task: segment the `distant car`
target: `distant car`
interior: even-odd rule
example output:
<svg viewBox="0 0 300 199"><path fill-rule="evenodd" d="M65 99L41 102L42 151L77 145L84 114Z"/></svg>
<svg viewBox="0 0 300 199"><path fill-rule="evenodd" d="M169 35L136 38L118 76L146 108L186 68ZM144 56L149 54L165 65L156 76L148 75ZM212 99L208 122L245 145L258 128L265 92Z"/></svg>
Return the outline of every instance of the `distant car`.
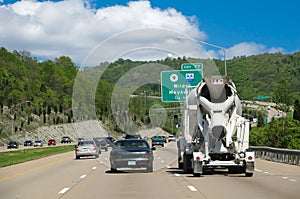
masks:
<svg viewBox="0 0 300 199"><path fill-rule="evenodd" d="M125 137L125 139L142 139L141 135L139 134L126 134Z"/></svg>
<svg viewBox="0 0 300 199"><path fill-rule="evenodd" d="M123 140L119 140L115 142L112 151L110 152L110 156L111 172L116 172L118 168L146 168L147 172L153 172L153 153L147 141L142 139L125 139Z"/></svg>
<svg viewBox="0 0 300 199"><path fill-rule="evenodd" d="M33 142L31 140L27 140L24 142L24 146L33 146Z"/></svg>
<svg viewBox="0 0 300 199"><path fill-rule="evenodd" d="M109 151L108 150L109 144L107 142L105 137L95 137L97 138L93 138L93 139L97 145L100 149L101 150Z"/></svg>
<svg viewBox="0 0 300 199"><path fill-rule="evenodd" d="M168 142L173 142L171 141L175 142L176 140L175 136L173 135L169 135L168 140Z"/></svg>
<svg viewBox="0 0 300 199"><path fill-rule="evenodd" d="M33 146L36 147L42 147L43 146L43 142L41 140L37 140L35 141Z"/></svg>
<svg viewBox="0 0 300 199"><path fill-rule="evenodd" d="M78 142L83 141L84 141L84 138L78 138Z"/></svg>
<svg viewBox="0 0 300 199"><path fill-rule="evenodd" d="M14 149L12 148L18 149L19 147L19 146L18 142L14 141L10 141L7 146L7 149Z"/></svg>
<svg viewBox="0 0 300 199"><path fill-rule="evenodd" d="M72 141L70 137L68 136L63 136L61 142L62 143L71 143Z"/></svg>
<svg viewBox="0 0 300 199"><path fill-rule="evenodd" d="M106 137L106 140L109 146L109 147L113 147L115 140L113 137Z"/></svg>
<svg viewBox="0 0 300 199"><path fill-rule="evenodd" d="M152 143L152 147L157 146L155 145L159 145L163 147L164 147L164 138L161 136L153 136L151 139Z"/></svg>
<svg viewBox="0 0 300 199"><path fill-rule="evenodd" d="M48 140L48 146L54 145L55 147L56 143L56 140L55 139L52 139Z"/></svg>
<svg viewBox="0 0 300 199"><path fill-rule="evenodd" d="M98 148L94 140L84 140L79 142L78 143L75 148L75 153L76 159L80 159L80 157L93 156L96 158L99 158L99 154L101 153L99 146Z"/></svg>
<svg viewBox="0 0 300 199"><path fill-rule="evenodd" d="M162 135L164 136L162 136L164 140L164 143L167 143L167 139L166 136Z"/></svg>

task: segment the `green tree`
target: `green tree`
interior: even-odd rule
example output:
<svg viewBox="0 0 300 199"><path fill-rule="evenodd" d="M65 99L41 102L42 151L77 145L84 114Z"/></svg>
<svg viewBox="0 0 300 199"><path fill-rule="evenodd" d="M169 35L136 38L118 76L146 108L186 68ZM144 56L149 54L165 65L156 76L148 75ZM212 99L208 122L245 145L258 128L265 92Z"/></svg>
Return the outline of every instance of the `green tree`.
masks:
<svg viewBox="0 0 300 199"><path fill-rule="evenodd" d="M281 104L286 104L284 105L288 106L292 105L292 92L290 83L288 83L286 79L282 78L279 82L276 89L275 88L274 95L274 101ZM285 108L287 107L282 107Z"/></svg>
<svg viewBox="0 0 300 199"><path fill-rule="evenodd" d="M293 119L300 121L300 104L298 99L296 99L294 104L294 108Z"/></svg>

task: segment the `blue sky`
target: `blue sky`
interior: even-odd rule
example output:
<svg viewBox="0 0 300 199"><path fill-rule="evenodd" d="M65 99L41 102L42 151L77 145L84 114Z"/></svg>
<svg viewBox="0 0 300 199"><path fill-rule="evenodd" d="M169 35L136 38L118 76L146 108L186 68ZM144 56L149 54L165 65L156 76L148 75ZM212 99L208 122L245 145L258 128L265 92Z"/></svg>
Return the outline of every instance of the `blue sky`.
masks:
<svg viewBox="0 0 300 199"><path fill-rule="evenodd" d="M253 0L249 1L233 0L228 1L220 0L155 0L150 1L152 6L164 9L171 7L182 13L186 16L197 16L199 23L199 27L207 33L209 38L206 40L227 48L236 43L247 41L264 44L270 47L276 46L281 47L285 50L286 53L298 51L300 48L300 16L299 12L300 6L300 1L296 0L288 0L284 1L280 0L274 0L270 1L262 0ZM102 0L98 2L98 7L117 5L126 5L128 1L118 0Z"/></svg>
<svg viewBox="0 0 300 199"><path fill-rule="evenodd" d="M104 42L107 46L114 45L113 49L118 45L119 54L125 54L124 49L120 45L131 44L137 41L135 34L126 35L124 32L142 28L153 28L173 30L189 38L215 44L227 49L227 54L229 59L235 56L258 54L268 52L274 52L291 53L299 51L300 41L299 13L300 1L294 0L278 1L280 0L266 1L253 0L249 1L233 0L229 1L217 0L165 0L143 1L107 0L82 0L44 1L24 0L20 1L10 0L0 0L0 26L0 45L10 50L30 50L35 57L53 58L63 55L69 56L78 63L84 59L83 54L88 54L91 49ZM149 45L158 49L169 45L175 46L179 41L162 40L165 33L157 37L152 33L145 33L143 46ZM218 49L207 48L207 53L210 57L221 58L223 53ZM193 56L201 53L195 53L196 49L186 47L187 56ZM183 54L184 44L180 43L182 49L171 51L179 56ZM153 43L160 43L161 47L150 43L151 38ZM128 58L144 57L139 54ZM136 45L135 48L139 48L143 45ZM113 55L108 55L112 60ZM117 36L112 39L113 34ZM174 37L179 35L168 35ZM117 43L118 39L123 41ZM147 57L143 58L152 59Z"/></svg>

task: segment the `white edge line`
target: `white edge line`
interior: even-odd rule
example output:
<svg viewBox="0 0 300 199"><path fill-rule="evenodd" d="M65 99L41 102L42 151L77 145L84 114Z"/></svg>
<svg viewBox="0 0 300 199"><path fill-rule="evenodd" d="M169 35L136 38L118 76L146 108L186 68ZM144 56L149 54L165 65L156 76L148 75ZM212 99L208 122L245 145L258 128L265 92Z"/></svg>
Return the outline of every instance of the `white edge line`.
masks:
<svg viewBox="0 0 300 199"><path fill-rule="evenodd" d="M254 169L256 170L255 171L260 172L262 171L258 169Z"/></svg>
<svg viewBox="0 0 300 199"><path fill-rule="evenodd" d="M197 191L199 191L193 186L188 186L189 189L194 192Z"/></svg>
<svg viewBox="0 0 300 199"><path fill-rule="evenodd" d="M67 192L70 188L63 188L62 190L57 193L62 194L63 194Z"/></svg>

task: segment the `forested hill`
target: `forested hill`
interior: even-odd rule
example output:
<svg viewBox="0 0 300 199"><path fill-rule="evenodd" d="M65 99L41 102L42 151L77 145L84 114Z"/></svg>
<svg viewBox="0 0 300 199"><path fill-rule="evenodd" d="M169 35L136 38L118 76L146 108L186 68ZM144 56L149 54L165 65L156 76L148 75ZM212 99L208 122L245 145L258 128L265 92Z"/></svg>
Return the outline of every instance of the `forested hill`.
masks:
<svg viewBox="0 0 300 199"><path fill-rule="evenodd" d="M31 57L30 52L26 51L17 51L9 52L4 48L0 48L0 101L1 105L9 106L25 100L30 100L33 105L48 107L52 105L59 106L71 107L71 97L74 80L78 71L78 68L69 57L63 56L54 60L48 60L40 62L35 58ZM235 83L241 99L251 99L259 95L266 95L271 96L274 101L293 104L295 99L300 99L300 52L292 54L286 54L276 53L272 54L268 53L246 57L245 56L237 57L227 61L227 68L228 74ZM127 71L133 67L147 62L137 62L120 59L110 64L103 77L112 84ZM187 62L185 58L169 59L155 61L158 63L170 66L179 71L181 63ZM222 74L223 68L223 60L214 60ZM158 94L159 90L159 86L149 86L148 89L152 89L151 93Z"/></svg>
<svg viewBox="0 0 300 199"><path fill-rule="evenodd" d="M233 58L227 62L228 68L228 74L233 80L238 88L242 99L252 99L253 96L263 95L267 95L272 96L274 101L292 104L294 99L300 99L300 52L297 52L293 54L286 54L276 53L272 54L268 53L246 57L245 56ZM281 99L283 95L287 95L287 101Z"/></svg>
<svg viewBox="0 0 300 199"><path fill-rule="evenodd" d="M63 56L52 61L50 60L40 62L36 59L31 57L30 52L26 51L14 52L10 53L4 48L0 48L0 100L1 106L11 106L23 101L29 100L32 105L41 106L57 105L66 106L71 106L71 96L73 85L78 69L70 58Z"/></svg>

